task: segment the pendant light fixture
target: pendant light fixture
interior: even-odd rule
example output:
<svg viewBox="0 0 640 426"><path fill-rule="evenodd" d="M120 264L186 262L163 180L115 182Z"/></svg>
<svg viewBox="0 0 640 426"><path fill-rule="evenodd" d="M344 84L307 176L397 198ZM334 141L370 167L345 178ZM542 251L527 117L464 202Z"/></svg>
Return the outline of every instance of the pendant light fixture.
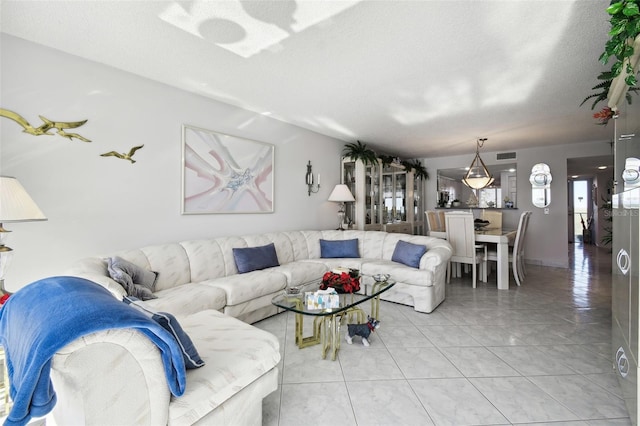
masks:
<svg viewBox="0 0 640 426"><path fill-rule="evenodd" d="M462 180L464 184L473 189L482 189L493 183L494 179L491 175L483 161L479 155L479 150L484 144L487 138L478 138L477 141L476 154L465 176Z"/></svg>

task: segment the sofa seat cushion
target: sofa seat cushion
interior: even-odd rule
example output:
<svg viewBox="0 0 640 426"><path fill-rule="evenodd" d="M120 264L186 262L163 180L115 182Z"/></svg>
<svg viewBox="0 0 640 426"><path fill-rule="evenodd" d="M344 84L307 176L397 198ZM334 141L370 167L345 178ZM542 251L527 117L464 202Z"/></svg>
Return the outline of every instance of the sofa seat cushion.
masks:
<svg viewBox="0 0 640 426"><path fill-rule="evenodd" d="M396 262L388 260L371 260L363 263L361 273L366 275L385 274L390 274L392 279L397 282L402 283L420 286L434 286L434 277L431 271L422 270L406 266Z"/></svg>
<svg viewBox="0 0 640 426"><path fill-rule="evenodd" d="M233 275L208 281L206 282L210 285L224 290L226 294L226 305L237 305L262 296L274 293L285 288L287 284L287 277L282 273L275 271L273 267L269 269Z"/></svg>
<svg viewBox="0 0 640 426"><path fill-rule="evenodd" d="M279 341L274 335L216 311L203 311L180 320L181 324L192 340L206 364L201 368L187 371L187 383L185 393L181 397L173 398L169 408L169 424L193 424L276 366L280 360Z"/></svg>
<svg viewBox="0 0 640 426"><path fill-rule="evenodd" d="M320 279L327 270L327 268L325 264L321 262L313 262L300 261L296 262L293 262L273 268L273 270L282 273L286 276L288 286L298 285Z"/></svg>
<svg viewBox="0 0 640 426"><path fill-rule="evenodd" d="M226 303L226 292L222 289L211 286L205 283L190 283L155 292L157 299L148 300L143 303L151 309L150 310L168 312L178 317L190 315L205 310L215 310L222 311Z"/></svg>

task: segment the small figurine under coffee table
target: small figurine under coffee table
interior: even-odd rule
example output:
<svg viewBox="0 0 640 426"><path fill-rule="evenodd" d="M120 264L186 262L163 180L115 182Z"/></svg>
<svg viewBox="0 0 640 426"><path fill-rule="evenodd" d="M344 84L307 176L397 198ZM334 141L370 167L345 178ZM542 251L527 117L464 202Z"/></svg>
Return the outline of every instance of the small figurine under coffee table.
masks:
<svg viewBox="0 0 640 426"><path fill-rule="evenodd" d="M380 322L372 317L368 316L368 321L364 324L347 324L348 330L345 338L348 344L353 344L353 337L357 335L362 338L362 344L367 347L370 346L368 339L371 333L380 327Z"/></svg>

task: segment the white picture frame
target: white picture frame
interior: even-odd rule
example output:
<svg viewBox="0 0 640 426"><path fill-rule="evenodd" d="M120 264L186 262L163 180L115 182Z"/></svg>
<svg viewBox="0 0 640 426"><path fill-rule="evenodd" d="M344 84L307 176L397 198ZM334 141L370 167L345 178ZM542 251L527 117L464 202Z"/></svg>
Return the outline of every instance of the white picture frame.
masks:
<svg viewBox="0 0 640 426"><path fill-rule="evenodd" d="M182 214L224 214L247 213L274 213L274 145L184 124L182 128Z"/></svg>

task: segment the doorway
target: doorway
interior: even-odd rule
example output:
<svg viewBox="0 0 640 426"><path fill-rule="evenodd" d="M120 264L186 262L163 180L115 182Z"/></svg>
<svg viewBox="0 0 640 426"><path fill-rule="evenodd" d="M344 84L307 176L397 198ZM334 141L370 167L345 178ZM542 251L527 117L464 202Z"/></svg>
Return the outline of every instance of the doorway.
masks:
<svg viewBox="0 0 640 426"><path fill-rule="evenodd" d="M568 198L569 204L568 209L569 215L568 219L569 243L574 243L593 244L594 221L593 214L593 206L591 189L592 185L592 179L577 179L568 181Z"/></svg>

